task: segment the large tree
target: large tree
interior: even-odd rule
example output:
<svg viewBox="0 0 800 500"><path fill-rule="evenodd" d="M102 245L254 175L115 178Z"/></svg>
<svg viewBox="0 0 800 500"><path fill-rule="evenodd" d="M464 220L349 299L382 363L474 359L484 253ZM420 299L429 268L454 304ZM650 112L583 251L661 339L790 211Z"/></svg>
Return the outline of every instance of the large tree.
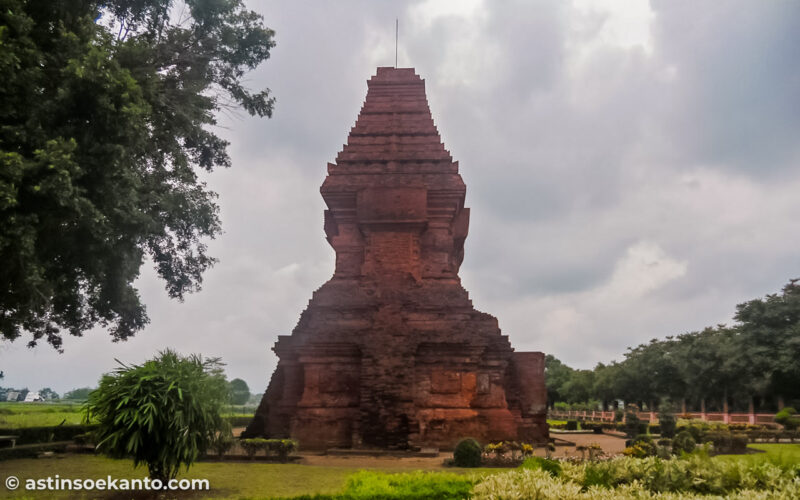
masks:
<svg viewBox="0 0 800 500"><path fill-rule="evenodd" d="M800 339L800 279L793 279L783 289L781 293L768 295L763 299L755 299L738 305L735 319L739 322L736 351L739 364L745 372L751 387L751 395L778 396L800 401Z"/></svg>
<svg viewBox="0 0 800 500"><path fill-rule="evenodd" d="M247 403L251 395L248 384L243 379L235 378L229 382L229 400L232 405L243 405Z"/></svg>
<svg viewBox="0 0 800 500"><path fill-rule="evenodd" d="M243 75L269 57L274 33L263 26L261 16L244 8L241 0L186 0L174 6L172 0L43 1L31 0L0 0L0 257L0 334L11 341L28 332L31 346L42 338L60 350L63 331L78 336L96 324L108 328L114 340L126 339L149 321L134 282L146 257L152 260L171 297L180 298L200 287L203 272L214 263L203 242L221 232L215 194L197 177L200 172L228 166L227 143L210 130L219 109L241 106L251 115L271 116L273 101L267 90L249 92L242 84Z"/></svg>

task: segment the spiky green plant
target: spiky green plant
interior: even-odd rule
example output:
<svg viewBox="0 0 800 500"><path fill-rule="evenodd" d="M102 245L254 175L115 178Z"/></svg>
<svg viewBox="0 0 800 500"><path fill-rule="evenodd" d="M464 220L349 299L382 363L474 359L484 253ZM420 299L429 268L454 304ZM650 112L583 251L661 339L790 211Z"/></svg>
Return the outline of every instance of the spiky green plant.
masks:
<svg viewBox="0 0 800 500"><path fill-rule="evenodd" d="M98 451L115 458L132 458L136 467L144 463L148 468L150 477L164 481L174 478L182 465L187 468L212 445L218 432L225 432L227 423L220 414L227 399L227 385L219 358L203 359L200 355L182 356L171 350L165 350L153 359L139 365L126 365L120 362L121 367L102 377L99 387L91 393L85 407L87 420L94 420L98 425L95 437Z"/></svg>

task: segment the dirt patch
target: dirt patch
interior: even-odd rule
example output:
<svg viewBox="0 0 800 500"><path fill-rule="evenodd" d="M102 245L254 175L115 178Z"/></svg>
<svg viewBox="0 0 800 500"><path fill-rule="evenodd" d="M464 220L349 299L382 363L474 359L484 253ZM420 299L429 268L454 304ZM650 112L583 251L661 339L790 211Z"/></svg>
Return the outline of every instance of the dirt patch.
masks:
<svg viewBox="0 0 800 500"><path fill-rule="evenodd" d="M597 444L602 448L604 453L608 455L616 455L621 454L625 447L625 438L604 434L574 434L569 436L569 441L574 442L576 446L557 447L554 456L559 457L581 457L581 452L577 451L577 446L588 446L592 444ZM536 454L539 455L539 449Z"/></svg>

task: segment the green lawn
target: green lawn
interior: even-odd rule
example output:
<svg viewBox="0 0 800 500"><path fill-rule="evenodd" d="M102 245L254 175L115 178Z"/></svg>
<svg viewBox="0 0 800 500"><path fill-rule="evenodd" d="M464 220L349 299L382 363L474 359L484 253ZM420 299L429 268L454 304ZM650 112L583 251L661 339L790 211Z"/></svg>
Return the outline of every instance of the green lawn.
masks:
<svg viewBox="0 0 800 500"><path fill-rule="evenodd" d="M81 404L37 403L5 402L0 402L0 428L16 428L59 425L63 422L67 424L82 424L83 416Z"/></svg>
<svg viewBox="0 0 800 500"><path fill-rule="evenodd" d="M210 498L219 499L262 498L320 493L333 493L343 488L346 478L364 467L336 467L289 464L249 463L244 461L231 462L198 462L187 472L179 474L179 478L189 478L208 479L211 487L210 492L180 493L179 498ZM72 455L64 458L0 460L0 497L7 493L9 498L118 498L120 493L113 494L98 492L81 496L74 493L46 492L26 493L21 486L16 492L7 492L1 484L10 475L18 476L22 485L25 479L35 479L51 477L57 474L63 478L104 478L110 474L113 478L143 479L147 474L147 468L134 469L131 460L114 460L92 455ZM453 468L448 471L466 474L482 474L500 472L507 469L490 468L464 469ZM408 472L412 469L400 465L396 468L375 468L384 472Z"/></svg>
<svg viewBox="0 0 800 500"><path fill-rule="evenodd" d="M83 423L82 403L47 403L39 402L33 403L11 402L0 402L0 428L17 428L47 426L54 426L62 424L79 424ZM253 406L227 406L222 416L231 417L253 417Z"/></svg>
<svg viewBox="0 0 800 500"><path fill-rule="evenodd" d="M749 448L764 451L764 453L759 453L744 455L719 455L715 459L724 460L739 460L751 462L760 462L767 461L779 465L800 464L800 444L757 443L748 445Z"/></svg>

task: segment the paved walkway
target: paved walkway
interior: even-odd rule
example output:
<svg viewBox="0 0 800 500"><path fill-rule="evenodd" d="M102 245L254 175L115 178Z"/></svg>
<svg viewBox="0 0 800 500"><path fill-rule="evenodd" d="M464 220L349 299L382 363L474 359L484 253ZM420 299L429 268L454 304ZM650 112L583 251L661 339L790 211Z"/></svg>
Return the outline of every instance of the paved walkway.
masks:
<svg viewBox="0 0 800 500"><path fill-rule="evenodd" d="M559 434L553 433L551 436L569 441L575 443L575 446L557 446L554 456L559 457L580 457L581 453L575 448L578 446L588 446L592 444L598 444L607 455L616 455L621 454L625 447L625 438L604 434ZM537 455L541 455L540 450L537 450Z"/></svg>

